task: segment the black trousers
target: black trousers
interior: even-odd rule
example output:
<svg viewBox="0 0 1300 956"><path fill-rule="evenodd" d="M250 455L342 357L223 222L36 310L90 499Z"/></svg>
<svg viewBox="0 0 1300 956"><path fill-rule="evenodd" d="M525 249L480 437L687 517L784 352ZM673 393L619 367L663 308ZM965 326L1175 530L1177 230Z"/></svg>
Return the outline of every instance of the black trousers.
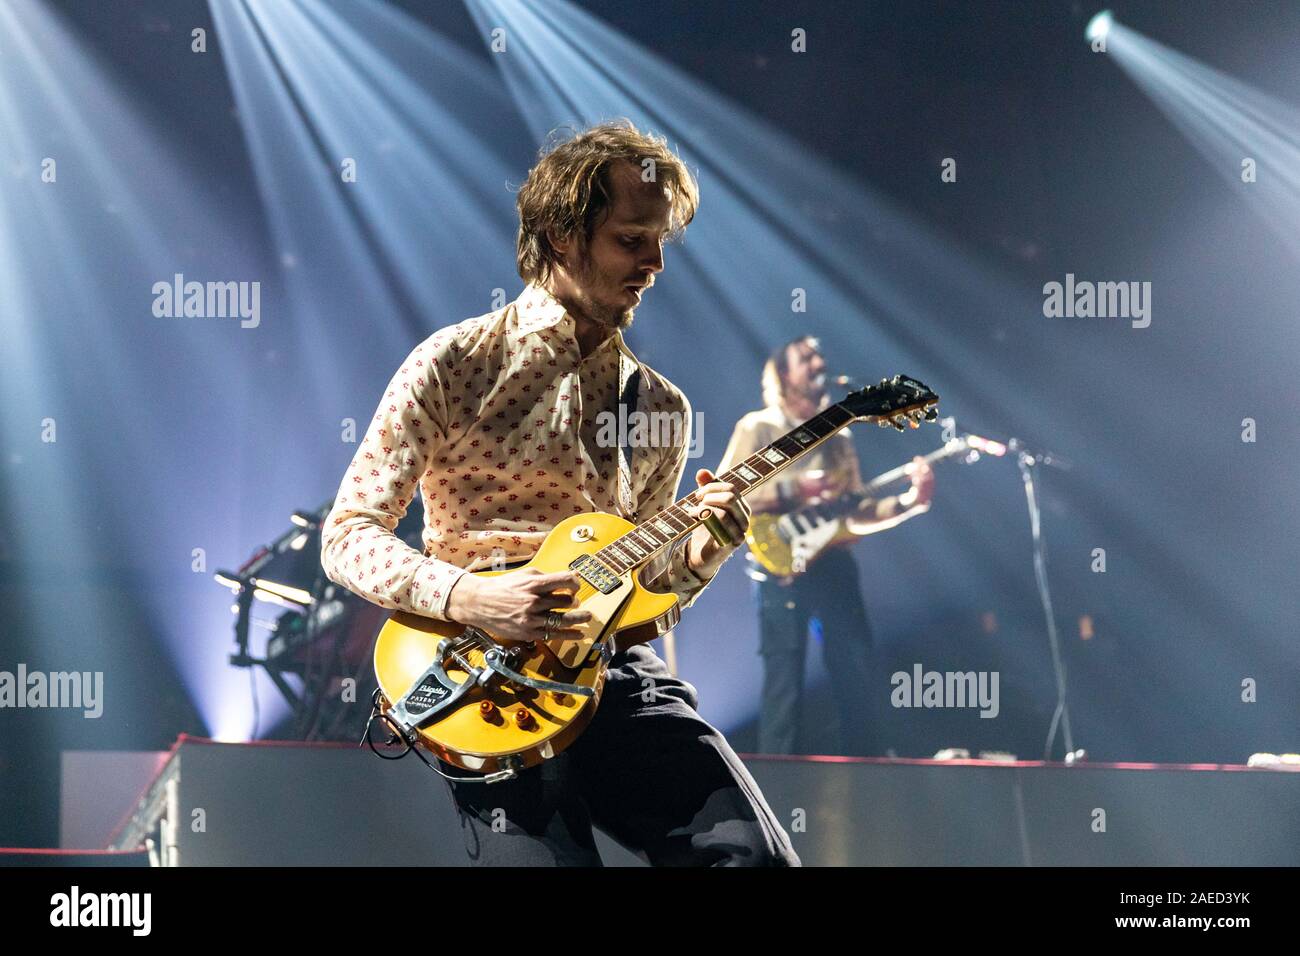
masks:
<svg viewBox="0 0 1300 956"><path fill-rule="evenodd" d="M838 717L839 732L807 735L812 752L865 756L875 753L874 731L880 690L871 686L873 640L860 589L857 563L849 549L835 548L820 557L786 587L773 578L755 583L760 609L760 650L764 664L758 747L760 753L789 754L797 752L802 710L807 637L812 616L821 621L824 660Z"/></svg>
<svg viewBox="0 0 1300 956"><path fill-rule="evenodd" d="M720 732L699 717L695 687L671 676L664 662L647 646L638 646L613 657L598 711L581 737L558 757L522 772L517 779L501 784L450 784L471 862L476 865L547 866L601 866L592 833L593 824L653 865L796 866L800 864L787 835L752 778Z"/></svg>

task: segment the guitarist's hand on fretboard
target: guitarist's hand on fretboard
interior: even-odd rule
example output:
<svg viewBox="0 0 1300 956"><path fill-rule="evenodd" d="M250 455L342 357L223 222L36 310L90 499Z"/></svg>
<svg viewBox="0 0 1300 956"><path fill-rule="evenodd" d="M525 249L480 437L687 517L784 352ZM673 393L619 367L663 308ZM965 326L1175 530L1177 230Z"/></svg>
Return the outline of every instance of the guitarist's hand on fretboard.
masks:
<svg viewBox="0 0 1300 956"><path fill-rule="evenodd" d="M932 467L924 457L916 455L908 469L911 480L911 488L900 496L900 502L907 511L922 507L928 509L933 494L934 480L934 473Z"/></svg>

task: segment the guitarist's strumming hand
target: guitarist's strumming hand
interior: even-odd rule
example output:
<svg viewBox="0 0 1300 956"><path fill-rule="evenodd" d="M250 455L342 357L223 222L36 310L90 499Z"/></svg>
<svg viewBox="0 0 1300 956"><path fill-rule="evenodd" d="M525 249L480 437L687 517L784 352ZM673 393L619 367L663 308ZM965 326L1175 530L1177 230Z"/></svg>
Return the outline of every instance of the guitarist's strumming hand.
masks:
<svg viewBox="0 0 1300 956"><path fill-rule="evenodd" d="M693 512L699 518L706 509L718 518L733 543L728 546L720 545L705 527L701 526L694 531L689 539L687 555L689 568L700 578L710 578L744 541L745 534L749 527L750 508L736 492L733 483L716 481L714 475L709 469L698 469L696 476L697 484L702 492L700 503Z"/></svg>
<svg viewBox="0 0 1300 956"><path fill-rule="evenodd" d="M559 638L576 639L585 635L577 626L591 620L592 612L574 609L574 596L580 583L577 575L571 572L546 573L534 568L522 568L505 574L483 577L470 573L462 574L454 583L448 599L447 618L460 624L478 627L500 640L534 642ZM557 626L548 626L547 615L557 611L562 613Z"/></svg>

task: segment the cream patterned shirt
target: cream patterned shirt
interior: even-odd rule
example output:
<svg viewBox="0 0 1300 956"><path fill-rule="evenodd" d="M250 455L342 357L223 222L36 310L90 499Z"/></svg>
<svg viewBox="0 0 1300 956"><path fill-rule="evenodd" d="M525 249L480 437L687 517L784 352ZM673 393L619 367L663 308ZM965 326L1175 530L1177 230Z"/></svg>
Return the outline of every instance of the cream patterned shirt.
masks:
<svg viewBox="0 0 1300 956"><path fill-rule="evenodd" d="M673 414L683 427L670 440L650 441L627 450L634 514L622 516L637 522L672 504L687 461L692 408L683 393L664 377L637 361L617 331L585 358L580 357L574 320L546 290L530 283L517 300L494 312L441 329L414 349L394 375L346 473L322 530L322 566L330 579L380 606L445 620L448 594L461 573L529 559L559 520L592 510L620 514L616 446L601 447L599 413L616 407L621 352L641 373L636 412ZM655 590L674 592L685 608L709 584L686 567L684 537L642 569L642 582ZM424 508L424 554L401 541L393 531L419 490Z"/></svg>

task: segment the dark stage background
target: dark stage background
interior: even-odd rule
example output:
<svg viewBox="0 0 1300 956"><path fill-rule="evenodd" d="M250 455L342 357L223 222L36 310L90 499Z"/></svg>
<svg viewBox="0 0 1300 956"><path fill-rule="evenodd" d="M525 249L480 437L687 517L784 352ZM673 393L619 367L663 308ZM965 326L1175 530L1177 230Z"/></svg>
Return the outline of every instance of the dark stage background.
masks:
<svg viewBox="0 0 1300 956"><path fill-rule="evenodd" d="M399 201L332 218L318 212L330 178L306 162L313 141L249 110L260 94L231 82L233 39L200 1L35 4L64 31L56 48L2 29L5 159L0 275L5 276L0 538L0 669L104 671L105 715L46 710L0 711L0 845L56 845L60 749L162 750L181 732L241 741L255 731L248 673L230 669L229 595L210 579L286 529L290 512L331 497L355 446L338 440L343 418L364 426L392 369L432 329L490 310L493 288L515 297L511 184L524 180L542 131L622 98L669 118L673 140L701 171L701 211L628 335L639 355L682 387L703 417L701 467L717 463L736 418L759 405L758 373L767 351L805 329L821 336L836 370L870 380L904 370L932 384L961 428L1050 447L1074 466L1041 474L1051 585L1069 669L1074 738L1096 760L1242 763L1253 751L1295 751L1300 697L1297 637L1297 311L1300 271L1283 238L1117 63L1082 40L1094 7L1073 3L578 3L637 47L643 60L616 53L589 23L576 45L609 89L563 116L548 104L519 108L520 77L485 45L485 28L463 3L399 3L400 22L358 4L347 22L373 28L374 48L348 54L364 66L386 50L397 64L357 72L392 101L340 86L283 107L325 117L323 136L355 139L368 198L382 195L370 170L410 161L411 177L387 181ZM931 513L855 546L878 644L879 686L863 689L864 707L895 754L925 757L948 745L1041 757L1055 695L1020 477L1010 459L940 467ZM1115 5L1125 25L1286 103L1300 103L1300 6L1182 1ZM677 630L681 670L738 750L752 749L760 667L750 584L734 560ZM262 281L264 318L257 329L154 318L150 285L174 274ZM889 672L924 667L1000 671L1000 718L888 708ZM1042 286L1070 274L1096 280L1152 282L1152 323L1043 317ZM937 430L898 436L861 426L855 435L866 475L939 445ZM33 216L28 184L44 156L60 156L60 207ZM259 737L283 731L273 688L259 679ZM833 722L820 669L813 668L810 716ZM410 85L445 108L436 115L397 95ZM809 289L808 314L790 314L793 287ZM208 53L190 51L191 28L208 30ZM311 51L281 68L310 78ZM791 53L792 29L807 30L807 53ZM40 440L45 417L58 422L58 442ZM957 159L957 182L940 180L947 157ZM1106 573L1092 571L1095 548L1106 549ZM1246 417L1256 420L1257 441L1240 438ZM383 144L391 115L406 129ZM429 179L416 161L454 172Z"/></svg>

